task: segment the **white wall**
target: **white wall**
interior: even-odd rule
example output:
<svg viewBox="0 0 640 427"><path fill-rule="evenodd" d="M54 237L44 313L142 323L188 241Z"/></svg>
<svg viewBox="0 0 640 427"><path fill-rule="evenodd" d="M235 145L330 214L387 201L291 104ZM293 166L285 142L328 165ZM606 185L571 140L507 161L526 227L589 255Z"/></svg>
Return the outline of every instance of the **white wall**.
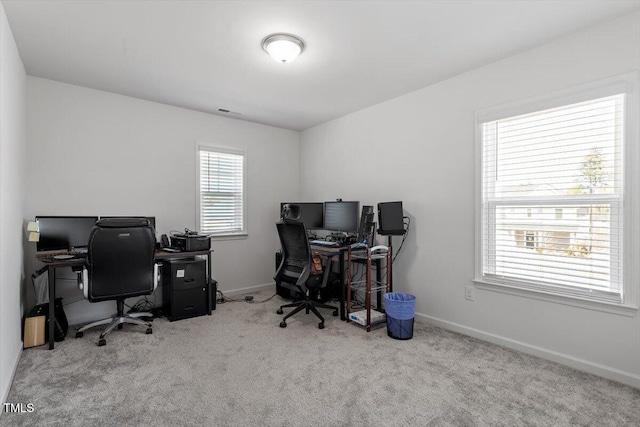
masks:
<svg viewBox="0 0 640 427"><path fill-rule="evenodd" d="M0 2L0 394L1 402L5 402L22 347L21 334L22 299L23 295L21 288L23 269L22 257L23 237L24 183L26 166L25 159L26 144L25 127L25 70L8 23L3 4Z"/></svg>
<svg viewBox="0 0 640 427"><path fill-rule="evenodd" d="M39 215L155 215L158 235L185 228L196 229L195 141L207 141L213 144L245 149L247 154L248 239L214 241L213 274L221 290L226 291L273 283L274 265L273 254L279 246L274 223L278 218L279 201L298 198L299 191L299 133L193 111L33 77L27 77L27 130L29 170L25 219ZM65 297L65 304L80 299L64 308L71 323L104 317L115 311L115 302L93 304L83 301L71 275L71 280L59 280L57 295ZM30 272L37 267L33 259L35 247L30 244L25 257ZM158 289L156 301L162 300Z"/></svg>
<svg viewBox="0 0 640 427"><path fill-rule="evenodd" d="M309 200L353 199L365 204L401 200L413 223L406 243L394 266L394 289L417 295L417 312L422 316L446 327L556 360L640 387L640 321L638 315L629 317L477 289L475 302L464 300L464 287L471 284L474 273L474 194L475 112L480 109L547 93L640 68L640 15L637 13L582 32L310 129L302 133L301 162L302 177L301 196Z"/></svg>

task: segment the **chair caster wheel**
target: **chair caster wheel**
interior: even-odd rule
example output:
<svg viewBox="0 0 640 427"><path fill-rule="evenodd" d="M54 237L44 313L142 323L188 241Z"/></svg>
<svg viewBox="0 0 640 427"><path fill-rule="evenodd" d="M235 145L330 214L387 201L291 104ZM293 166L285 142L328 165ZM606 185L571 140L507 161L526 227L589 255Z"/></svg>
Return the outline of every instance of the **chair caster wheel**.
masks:
<svg viewBox="0 0 640 427"><path fill-rule="evenodd" d="M84 337L83 336L83 332L76 332L76 333L75 337L78 338Z"/></svg>
<svg viewBox="0 0 640 427"><path fill-rule="evenodd" d="M98 346L104 346L106 345L106 341L103 337L102 339L99 339L98 344Z"/></svg>
<svg viewBox="0 0 640 427"><path fill-rule="evenodd" d="M339 316L338 315L338 310L336 310L331 314L335 317Z"/></svg>
<svg viewBox="0 0 640 427"><path fill-rule="evenodd" d="M320 322L318 325L318 329L324 329L325 325L324 327L324 322Z"/></svg>
<svg viewBox="0 0 640 427"><path fill-rule="evenodd" d="M123 330L123 324L118 324L117 329L121 330L122 328Z"/></svg>
<svg viewBox="0 0 640 427"><path fill-rule="evenodd" d="M148 334L152 334L153 332L152 328L147 328L145 333Z"/></svg>
<svg viewBox="0 0 640 427"><path fill-rule="evenodd" d="M286 322L282 321L279 326L282 328L286 328L287 324L286 326Z"/></svg>
<svg viewBox="0 0 640 427"><path fill-rule="evenodd" d="M283 310L282 309L278 309L276 313L281 315L282 313L283 315Z"/></svg>

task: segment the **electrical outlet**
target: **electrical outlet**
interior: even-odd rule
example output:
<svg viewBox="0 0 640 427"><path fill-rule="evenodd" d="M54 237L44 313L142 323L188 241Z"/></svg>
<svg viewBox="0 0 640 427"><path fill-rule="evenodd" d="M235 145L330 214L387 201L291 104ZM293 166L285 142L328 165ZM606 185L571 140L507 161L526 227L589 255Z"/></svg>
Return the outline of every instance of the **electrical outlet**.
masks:
<svg viewBox="0 0 640 427"><path fill-rule="evenodd" d="M475 289L473 285L467 285L465 289L465 299L471 301L475 301Z"/></svg>

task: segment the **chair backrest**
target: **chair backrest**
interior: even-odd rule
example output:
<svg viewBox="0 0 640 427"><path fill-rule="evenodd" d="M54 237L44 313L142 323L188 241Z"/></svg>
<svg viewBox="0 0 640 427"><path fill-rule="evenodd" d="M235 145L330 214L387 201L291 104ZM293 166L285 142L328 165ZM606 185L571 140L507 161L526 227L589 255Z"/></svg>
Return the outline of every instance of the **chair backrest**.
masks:
<svg viewBox="0 0 640 427"><path fill-rule="evenodd" d="M150 294L154 288L155 240L155 232L148 220L131 218L113 218L99 220L91 232L88 249L88 272L89 278L88 299L93 302Z"/></svg>
<svg viewBox="0 0 640 427"><path fill-rule="evenodd" d="M275 223L277 229L281 244L283 255L281 263L275 277L276 282L282 282L294 284L302 288L309 277L311 269L312 256L304 223L292 220L283 219Z"/></svg>

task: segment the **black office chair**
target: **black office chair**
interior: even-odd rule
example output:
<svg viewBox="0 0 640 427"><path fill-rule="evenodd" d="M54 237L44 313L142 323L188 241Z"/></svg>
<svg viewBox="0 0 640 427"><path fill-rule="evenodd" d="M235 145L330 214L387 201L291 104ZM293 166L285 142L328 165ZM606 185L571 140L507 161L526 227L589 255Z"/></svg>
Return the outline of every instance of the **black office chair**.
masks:
<svg viewBox="0 0 640 427"><path fill-rule="evenodd" d="M311 275L312 256L304 223L284 218L276 223L283 254L282 260L274 278L278 285L296 289L305 296L303 300L282 306L277 310L277 314L283 314L283 308L296 307L293 311L287 314L280 323L281 328L287 327L286 320L290 317L304 309L308 315L311 310L321 321L318 325L319 330L324 328L324 318L316 308L325 308L333 310L333 316L338 316L338 308L315 301L310 298L310 291L326 286L330 268L325 266L323 275ZM295 214L282 216L296 217Z"/></svg>
<svg viewBox="0 0 640 427"><path fill-rule="evenodd" d="M124 302L125 298L151 294L158 285L158 266L155 262L155 231L147 219L125 218L111 218L97 221L91 233L89 241L87 266L79 274L78 283L86 298L91 302L99 302L109 300L117 300L117 314L113 317L94 322L84 326L77 331L76 338L82 337L84 331L95 326L109 324L99 337L98 346L106 345L105 336L116 327L121 330L124 323L146 326L146 334L152 334L152 323L139 319L140 317L153 318L152 313L132 313L124 314Z"/></svg>

